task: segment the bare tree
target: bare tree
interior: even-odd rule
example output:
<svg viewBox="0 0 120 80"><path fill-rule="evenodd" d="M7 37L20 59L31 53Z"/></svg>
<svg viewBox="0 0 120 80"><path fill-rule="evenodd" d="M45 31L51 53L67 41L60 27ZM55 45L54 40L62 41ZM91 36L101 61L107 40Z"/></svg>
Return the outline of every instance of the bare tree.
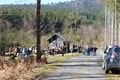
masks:
<svg viewBox="0 0 120 80"><path fill-rule="evenodd" d="M111 13L111 44L113 44L113 39L114 41L113 37L114 33L113 29L114 25L114 20L113 11L111 10L110 9Z"/></svg>
<svg viewBox="0 0 120 80"><path fill-rule="evenodd" d="M115 0L114 7L114 13L115 11L114 16L115 16L114 19L115 17L114 21L116 22L114 22L115 26L115 43L116 45L118 43L117 38L117 22L116 15L117 17L116 12L116 0Z"/></svg>
<svg viewBox="0 0 120 80"><path fill-rule="evenodd" d="M105 29L104 34L105 32L104 36L105 34L104 41L105 47L107 44L107 24L106 26L107 22L107 2L105 5Z"/></svg>

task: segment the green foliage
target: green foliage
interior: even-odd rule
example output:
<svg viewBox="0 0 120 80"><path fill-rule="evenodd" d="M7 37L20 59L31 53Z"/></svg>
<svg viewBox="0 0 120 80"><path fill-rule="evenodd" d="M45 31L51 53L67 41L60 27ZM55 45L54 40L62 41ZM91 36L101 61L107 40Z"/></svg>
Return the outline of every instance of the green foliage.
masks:
<svg viewBox="0 0 120 80"><path fill-rule="evenodd" d="M99 3L95 0L91 1L91 0L78 0L74 1L66 2L62 3L46 5L42 5L41 16L41 24L42 34L44 35L56 32L64 33L65 31L69 32L70 29L72 29L72 33L70 33L71 35L77 32L76 30L79 29L81 25L88 25L103 26L104 22L104 9L102 4L97 4ZM35 45L35 38L36 36L34 35L35 31L36 21L36 5L31 5L2 5L2 8L0 8L0 25L4 26L2 27L0 27L0 37L1 39L0 44L5 46L18 44L18 43L23 46L28 46ZM79 42L81 41L81 33L78 33L76 37L75 35L73 38L66 37L72 41L74 41L73 39L75 39L75 41ZM81 4L83 5L78 5L76 6L75 7L76 3ZM67 36L68 33L63 34ZM47 43L46 41L45 43ZM76 2L77 1L79 2Z"/></svg>

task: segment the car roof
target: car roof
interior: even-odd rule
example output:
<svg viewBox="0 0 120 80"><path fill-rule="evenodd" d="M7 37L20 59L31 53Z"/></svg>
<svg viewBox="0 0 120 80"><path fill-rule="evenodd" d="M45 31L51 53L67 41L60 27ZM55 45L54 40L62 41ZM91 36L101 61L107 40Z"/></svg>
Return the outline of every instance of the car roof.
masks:
<svg viewBox="0 0 120 80"><path fill-rule="evenodd" d="M110 49L114 47L115 46L110 45L110 47L109 45L106 51L107 52L109 52Z"/></svg>

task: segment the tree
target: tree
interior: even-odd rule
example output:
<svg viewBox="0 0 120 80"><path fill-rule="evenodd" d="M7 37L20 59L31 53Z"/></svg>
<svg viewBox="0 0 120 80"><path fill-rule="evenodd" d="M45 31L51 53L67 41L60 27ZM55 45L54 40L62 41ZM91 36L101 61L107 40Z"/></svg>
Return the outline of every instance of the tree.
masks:
<svg viewBox="0 0 120 80"><path fill-rule="evenodd" d="M109 19L110 21L108 24L111 24L107 26L111 26L111 28L112 30L111 30L113 33L112 37L110 36L113 40L112 44L119 44L119 34L118 33L119 33L119 26L118 25L119 23L118 23L120 18L120 16L118 15L120 13L120 10L119 10L120 8L119 4L120 4L120 1L117 0L106 0L107 4L106 4L108 6L108 8L111 11L111 18ZM111 22L112 21L112 22Z"/></svg>

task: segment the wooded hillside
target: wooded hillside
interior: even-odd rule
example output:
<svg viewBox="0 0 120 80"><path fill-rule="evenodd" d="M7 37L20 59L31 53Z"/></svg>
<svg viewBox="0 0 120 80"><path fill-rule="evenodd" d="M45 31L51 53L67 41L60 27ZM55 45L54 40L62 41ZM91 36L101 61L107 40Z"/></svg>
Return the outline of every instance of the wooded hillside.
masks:
<svg viewBox="0 0 120 80"><path fill-rule="evenodd" d="M41 26L43 37L43 45L48 43L46 41L46 40L50 34L52 34L56 32L59 33L68 40L74 43L74 42L83 43L90 43L98 41L102 38L101 37L100 35L104 25L104 7L100 0L76 0L74 1L65 2L61 3L53 4L42 5L42 8L41 13L42 11L41 18ZM32 4L28 4L30 5L1 5L0 8L0 41L1 39L0 44L1 47L8 46L15 44L17 45L19 44L24 46L28 46L35 45L35 38L36 16L36 5ZM71 36L72 34L72 38Z"/></svg>

